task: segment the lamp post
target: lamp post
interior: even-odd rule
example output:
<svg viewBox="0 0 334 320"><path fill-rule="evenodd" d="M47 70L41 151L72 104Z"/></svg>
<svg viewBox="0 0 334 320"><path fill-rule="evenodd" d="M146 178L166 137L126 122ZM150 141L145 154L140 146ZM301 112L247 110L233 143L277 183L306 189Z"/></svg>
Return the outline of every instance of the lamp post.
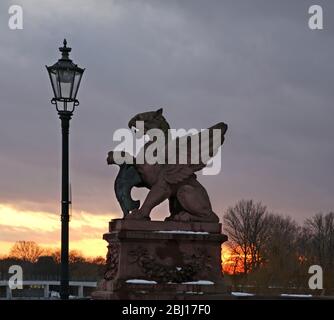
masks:
<svg viewBox="0 0 334 320"><path fill-rule="evenodd" d="M62 182L61 205L61 284L60 295L61 299L67 300L69 296L69 207L70 203L69 194L69 131L70 123L75 107L79 105L79 101L76 98L84 70L78 67L69 57L69 53L71 52L71 48L67 47L66 38L63 43L63 47L58 48L62 55L60 59L52 66L46 66L50 79L54 95L51 101L55 106L61 121L62 135Z"/></svg>

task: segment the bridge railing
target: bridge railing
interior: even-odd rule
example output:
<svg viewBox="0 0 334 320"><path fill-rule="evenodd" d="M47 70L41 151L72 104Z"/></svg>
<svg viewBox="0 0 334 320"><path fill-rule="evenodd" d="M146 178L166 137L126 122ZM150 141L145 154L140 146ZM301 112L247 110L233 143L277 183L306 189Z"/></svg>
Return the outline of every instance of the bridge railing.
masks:
<svg viewBox="0 0 334 320"><path fill-rule="evenodd" d="M27 280L22 283L23 287L38 287L43 288L43 298L50 298L50 286L55 287L55 286L60 288L60 281L49 281ZM97 286L97 282L79 281L70 281L69 284L70 288L73 287L77 287L77 297L80 298L84 298L84 288L88 287L89 288L94 288ZM13 297L12 291L9 285L8 286L8 281L0 281L0 287L5 287L6 294L4 298L9 299ZM21 290L19 289L14 289L17 290Z"/></svg>

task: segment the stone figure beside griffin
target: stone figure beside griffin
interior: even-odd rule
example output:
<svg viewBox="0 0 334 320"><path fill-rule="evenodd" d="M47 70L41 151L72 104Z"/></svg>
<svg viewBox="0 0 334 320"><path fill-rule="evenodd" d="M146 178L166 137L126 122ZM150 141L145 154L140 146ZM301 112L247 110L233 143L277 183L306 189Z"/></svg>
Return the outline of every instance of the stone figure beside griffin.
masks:
<svg viewBox="0 0 334 320"><path fill-rule="evenodd" d="M123 151L109 151L107 160L108 164L117 164L121 167L115 182L115 193L124 214L124 219L150 220L151 210L168 198L169 202L170 216L165 219L170 221L197 222L218 222L219 218L213 211L209 197L206 190L197 179L195 173L203 169L216 154L224 141L224 136L227 130L227 125L221 122L195 135L188 135L180 137L172 138L169 124L163 116L163 110L139 113L130 120L128 125L130 129L135 129L138 122L144 122L142 135L147 135L149 140L144 145L135 158ZM160 129L165 139L157 148L156 152L165 151L160 152L163 158L155 163L146 160L145 153L156 144L156 137L149 133L155 129ZM149 192L140 208L140 202L131 199L131 190L133 186L149 188ZM133 160L128 163L119 164L115 159L120 156ZM199 161L193 161L193 155L198 155ZM135 161L140 158L145 161ZM195 145L192 141L200 142ZM202 154L209 154L204 158ZM219 134L217 139L217 131Z"/></svg>

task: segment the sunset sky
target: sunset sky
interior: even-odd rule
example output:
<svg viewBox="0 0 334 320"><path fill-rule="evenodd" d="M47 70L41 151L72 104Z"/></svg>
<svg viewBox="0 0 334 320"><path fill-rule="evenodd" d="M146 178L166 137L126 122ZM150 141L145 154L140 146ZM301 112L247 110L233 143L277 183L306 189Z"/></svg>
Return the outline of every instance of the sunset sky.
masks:
<svg viewBox="0 0 334 320"><path fill-rule="evenodd" d="M334 210L333 184L334 178L334 129L334 62L334 5L333 1L316 1L324 10L324 31L311 31L308 27L308 9L315 1L265 0L182 0L98 0L1 0L0 9L0 255L5 255L16 240L33 240L46 247L58 247L60 235L60 123L55 109L50 103L52 93L45 65L53 64L59 57L58 49L65 37L72 48L71 58L86 69L78 95L80 103L71 123L71 181L73 197L70 248L80 250L87 256L105 255L105 243L101 236L108 230L108 220L122 216L114 196L113 184L118 168L106 166L106 153L118 144L112 141L113 131L127 125L129 119L136 113L164 107L164 114L173 128L207 128L222 120L230 126L222 152L222 172L215 176L199 176L200 180L207 188L215 210L220 217L226 209L241 199L252 199L263 202L271 211L288 215L301 222L315 213ZM23 5L24 29L13 31L8 28L8 9L11 4ZM168 215L167 204L153 211L153 219L161 219ZM145 191L135 191L134 195L142 198Z"/></svg>

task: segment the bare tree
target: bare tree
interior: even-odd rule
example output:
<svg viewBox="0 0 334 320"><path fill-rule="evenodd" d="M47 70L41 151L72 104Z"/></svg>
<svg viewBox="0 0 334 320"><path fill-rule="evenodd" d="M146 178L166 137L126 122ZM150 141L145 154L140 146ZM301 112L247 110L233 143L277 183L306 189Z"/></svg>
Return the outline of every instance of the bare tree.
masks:
<svg viewBox="0 0 334 320"><path fill-rule="evenodd" d="M82 263L86 262L86 260L82 253L78 250L70 250L69 255L69 263L73 264L76 263Z"/></svg>
<svg viewBox="0 0 334 320"><path fill-rule="evenodd" d="M69 255L69 262L70 264L83 262L88 261L83 255L80 251L76 250L70 250ZM49 249L48 251L48 255L50 255L56 263L60 263L61 261L61 254L60 249Z"/></svg>
<svg viewBox="0 0 334 320"><path fill-rule="evenodd" d="M96 256L98 257L89 258L87 259L90 263L98 265L105 265L106 261L106 259L105 258L101 256Z"/></svg>
<svg viewBox="0 0 334 320"><path fill-rule="evenodd" d="M43 255L43 249L36 244L35 242L31 241L17 241L13 246L10 251L9 256L12 257L20 259L24 261L35 262L37 261L39 257Z"/></svg>
<svg viewBox="0 0 334 320"><path fill-rule="evenodd" d="M300 237L300 228L295 221L290 218L275 214L270 214L268 217L268 227L270 230L268 240L265 244L265 254L266 264L264 272L267 276L267 281L268 285L292 286L297 284L298 276L300 269L298 245Z"/></svg>
<svg viewBox="0 0 334 320"><path fill-rule="evenodd" d="M56 263L58 263L58 265L61 261L61 253L60 249L54 249L52 250L51 248L51 253L50 255L53 259L55 262Z"/></svg>
<svg viewBox="0 0 334 320"><path fill-rule="evenodd" d="M224 227L225 231L229 237L230 244L233 254L241 256L243 263L243 271L246 275L251 270L255 270L261 265L264 251L264 245L268 238L268 223L266 207L260 203L255 203L251 200L241 200L233 207L228 208L228 209L224 216Z"/></svg>
<svg viewBox="0 0 334 320"><path fill-rule="evenodd" d="M329 270L333 270L334 264L334 212L329 213L325 215L321 213L317 214L311 218L306 220L303 230L305 242L306 242L306 254L308 258L312 263L316 263Z"/></svg>

